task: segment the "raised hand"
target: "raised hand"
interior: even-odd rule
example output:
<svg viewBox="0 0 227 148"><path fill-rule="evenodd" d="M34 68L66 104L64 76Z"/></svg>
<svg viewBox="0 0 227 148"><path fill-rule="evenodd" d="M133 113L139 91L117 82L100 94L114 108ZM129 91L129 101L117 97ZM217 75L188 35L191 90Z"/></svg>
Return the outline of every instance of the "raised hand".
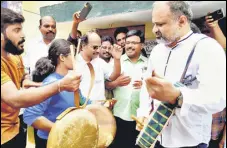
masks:
<svg viewBox="0 0 227 148"><path fill-rule="evenodd" d="M114 44L111 49L110 52L114 59L120 59L123 51L123 48L120 46L116 44Z"/></svg>
<svg viewBox="0 0 227 148"><path fill-rule="evenodd" d="M73 22L77 23L78 24L83 21L87 19L80 20L82 19L79 19L80 15L80 11L78 11L74 13L73 16Z"/></svg>
<svg viewBox="0 0 227 148"><path fill-rule="evenodd" d="M210 14L209 12L205 18L206 22L206 23L209 28L213 28L217 26L218 26L218 20L214 21L214 20L211 15L208 14Z"/></svg>

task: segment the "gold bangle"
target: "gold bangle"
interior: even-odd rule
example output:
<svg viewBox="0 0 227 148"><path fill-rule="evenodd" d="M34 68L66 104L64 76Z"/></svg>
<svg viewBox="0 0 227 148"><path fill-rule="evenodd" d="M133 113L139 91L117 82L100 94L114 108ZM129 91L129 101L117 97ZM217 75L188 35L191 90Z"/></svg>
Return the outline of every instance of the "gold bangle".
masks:
<svg viewBox="0 0 227 148"><path fill-rule="evenodd" d="M59 80L58 83L58 92L60 93L61 92L60 87L61 80Z"/></svg>

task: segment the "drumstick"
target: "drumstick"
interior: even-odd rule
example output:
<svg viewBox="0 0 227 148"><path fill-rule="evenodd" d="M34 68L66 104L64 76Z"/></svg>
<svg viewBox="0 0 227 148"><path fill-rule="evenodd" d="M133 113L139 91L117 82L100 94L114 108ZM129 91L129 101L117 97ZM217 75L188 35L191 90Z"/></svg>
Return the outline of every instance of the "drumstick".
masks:
<svg viewBox="0 0 227 148"><path fill-rule="evenodd" d="M72 57L73 69L75 72L76 68L76 63L75 59L77 56L79 52L81 39L78 39L78 43L76 53L74 56L75 51L73 45L70 45L71 57ZM75 58L74 59L74 57L75 57Z"/></svg>
<svg viewBox="0 0 227 148"><path fill-rule="evenodd" d="M76 62L74 56L75 50L74 51L74 46L72 45L70 45L71 59L72 57L73 71L77 72L76 71ZM77 91L74 92L74 96L75 106L78 108L80 108L79 101L79 92ZM80 46L79 44L77 48ZM80 45L80 40L79 43ZM78 51L79 49L76 50ZM77 53L79 52L76 52L76 54ZM76 56L78 54L75 55Z"/></svg>
<svg viewBox="0 0 227 148"><path fill-rule="evenodd" d="M134 115L131 115L131 118L141 125L144 126L144 124L137 119Z"/></svg>
<svg viewBox="0 0 227 148"><path fill-rule="evenodd" d="M79 37L78 42L77 49L75 57L78 55L80 48L81 39Z"/></svg>
<svg viewBox="0 0 227 148"><path fill-rule="evenodd" d="M74 49L73 45L70 45L71 56L72 60L73 68L74 72L76 69L76 65L74 57Z"/></svg>

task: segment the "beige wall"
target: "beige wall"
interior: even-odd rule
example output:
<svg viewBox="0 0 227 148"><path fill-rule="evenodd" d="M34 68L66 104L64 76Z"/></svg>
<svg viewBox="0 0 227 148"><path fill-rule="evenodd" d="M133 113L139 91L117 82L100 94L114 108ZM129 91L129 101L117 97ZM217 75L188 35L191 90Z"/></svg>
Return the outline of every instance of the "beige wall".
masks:
<svg viewBox="0 0 227 148"><path fill-rule="evenodd" d="M22 1L23 15L25 17L24 30L26 37L26 44L33 39L37 37L41 36L39 29L38 30L40 15L40 7L61 3L65 1ZM67 38L69 33L70 33L71 29L72 22L70 20L69 22L65 22L57 23L57 33L56 38ZM150 39L154 38L153 34L152 33L152 24L151 22L147 22L146 24L145 22L145 37L146 39ZM89 30L94 28L87 28L79 25L79 27L78 29L82 31L83 34ZM92 27L92 26L93 25L89 26ZM35 13L30 13L33 12Z"/></svg>
<svg viewBox="0 0 227 148"><path fill-rule="evenodd" d="M23 11L22 11L24 18L25 16L25 21L23 25L23 29L26 36L26 44L33 39L40 36L41 35L38 27L39 25L40 15L40 7L51 5L59 3L61 3L64 1L22 1L22 7ZM61 30L65 30L68 31L67 28L69 27L66 27L66 29L62 29L62 25L59 25L57 36L58 38L58 34L60 35L65 34L61 32ZM58 24L57 25L58 27ZM26 51L26 48L25 49Z"/></svg>
<svg viewBox="0 0 227 148"><path fill-rule="evenodd" d="M145 39L154 39L155 37L153 33L152 34L152 29L153 27L152 22L146 22L145 25Z"/></svg>

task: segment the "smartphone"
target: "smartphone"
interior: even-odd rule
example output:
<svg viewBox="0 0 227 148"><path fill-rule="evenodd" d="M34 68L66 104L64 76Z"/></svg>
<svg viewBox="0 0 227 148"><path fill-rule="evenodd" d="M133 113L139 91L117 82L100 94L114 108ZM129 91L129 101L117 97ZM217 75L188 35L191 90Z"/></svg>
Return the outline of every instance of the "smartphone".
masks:
<svg viewBox="0 0 227 148"><path fill-rule="evenodd" d="M208 15L208 16L212 16L212 17L214 21L219 20L225 17L224 11L222 7L221 9L215 11L209 14Z"/></svg>
<svg viewBox="0 0 227 148"><path fill-rule="evenodd" d="M90 3L86 2L84 5L83 9L81 10L79 19L83 20L84 19L86 18L90 11L91 11L92 7Z"/></svg>

